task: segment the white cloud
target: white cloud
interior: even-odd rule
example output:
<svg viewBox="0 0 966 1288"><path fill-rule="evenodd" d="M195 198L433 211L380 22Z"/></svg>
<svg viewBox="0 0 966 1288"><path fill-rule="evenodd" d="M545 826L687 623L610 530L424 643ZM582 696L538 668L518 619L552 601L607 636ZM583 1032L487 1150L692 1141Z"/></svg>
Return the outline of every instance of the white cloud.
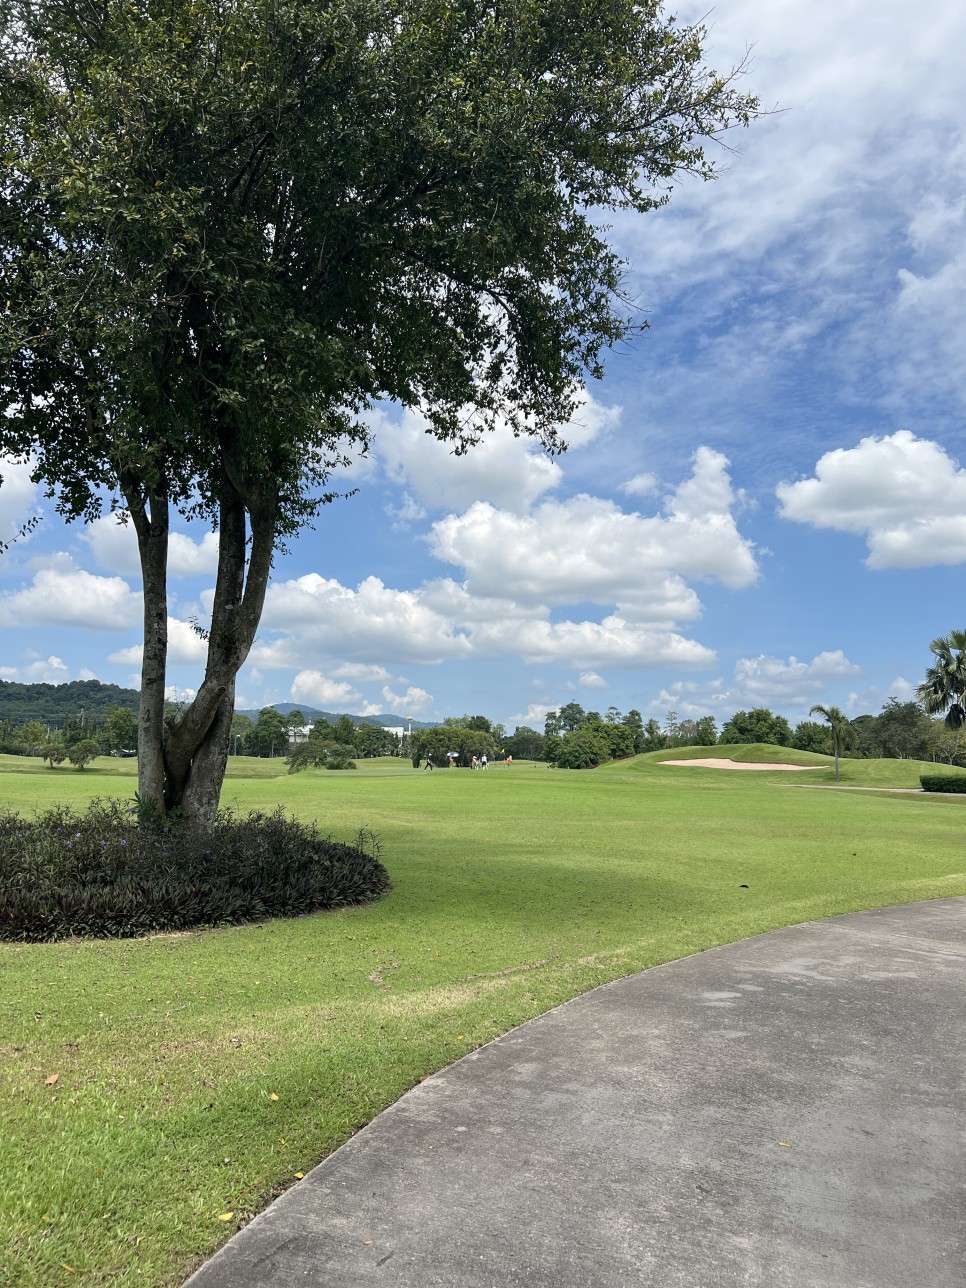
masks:
<svg viewBox="0 0 966 1288"><path fill-rule="evenodd" d="M302 670L294 678L290 691L293 700L325 709L352 710L362 701L362 695L349 684L327 678L319 670Z"/></svg>
<svg viewBox="0 0 966 1288"><path fill-rule="evenodd" d="M582 602L617 605L623 615L641 621L670 623L699 616L700 602L682 578L717 579L732 589L749 585L758 576L752 545L739 535L730 507L735 502L723 455L703 446L694 454L692 475L667 497L664 515L650 516L624 512L612 501L581 495L564 502L546 501L527 516L500 510L479 501L461 515L451 515L433 525L432 546L438 557L467 570L466 590L477 597L504 596L510 587L516 603L559 604Z"/></svg>
<svg viewBox="0 0 966 1288"><path fill-rule="evenodd" d="M125 575L141 575L136 535L132 522L122 523L115 515L107 514L87 525L82 535L100 566ZM175 578L212 574L217 570L218 548L218 534L208 531L196 542L188 534L172 531L169 535L168 560L168 574Z"/></svg>
<svg viewBox="0 0 966 1288"><path fill-rule="evenodd" d="M174 684L170 684L165 687L165 699L181 706L189 705L196 698L197 690L193 687Z"/></svg>
<svg viewBox="0 0 966 1288"><path fill-rule="evenodd" d="M886 438L866 437L854 448L829 451L816 462L815 477L777 487L781 515L787 519L865 536L869 553L865 563L872 569L957 564L966 561L966 472L936 443L902 429Z"/></svg>
<svg viewBox="0 0 966 1288"><path fill-rule="evenodd" d="M720 719L728 717L736 710L762 706L782 712L796 709L803 714L816 702L822 701L844 681L862 675L862 668L850 661L841 649L821 652L807 663L793 656L786 660L767 655L737 659L730 685L720 678L703 681L677 681L663 688L644 708L649 712L657 715L673 709L679 717L699 717L710 714Z"/></svg>
<svg viewBox="0 0 966 1288"><path fill-rule="evenodd" d="M523 726L533 729L538 732L542 732L544 727L547 712L555 709L554 704L546 704L538 703L529 705L524 713L511 716L508 720L508 728Z"/></svg>
<svg viewBox="0 0 966 1288"><path fill-rule="evenodd" d="M830 684L862 674L862 668L851 662L840 649L820 653L809 662L802 662L793 656L786 661L767 655L739 659L735 666L733 687L729 697L738 705L745 703L757 706L802 706L818 701Z"/></svg>
<svg viewBox="0 0 966 1288"><path fill-rule="evenodd" d="M31 465L15 463L8 458L0 456L0 526L0 542L7 541L15 537L23 524L35 511L35 505L39 489L29 478Z"/></svg>
<svg viewBox="0 0 966 1288"><path fill-rule="evenodd" d="M374 420L376 451L390 480L405 489L399 507L391 511L396 521L404 524L423 517L424 509L459 511L482 499L507 510L524 511L545 493L558 487L564 475L559 464L549 458L534 440L516 436L503 424L484 436L463 456L455 456L452 445L438 440L427 432L428 422L420 413L407 409L397 420L377 412ZM621 408L601 406L584 390L579 408L561 433L574 450L584 447L620 420Z"/></svg>
<svg viewBox="0 0 966 1288"><path fill-rule="evenodd" d="M513 648L529 663L557 663L584 668L608 666L620 669L632 669L662 666L691 668L712 666L716 657L713 650L671 631L639 626L612 615L599 622L534 620L519 624L513 635ZM507 652L507 637L502 625L495 623L490 626L477 628L473 635L474 650L482 654L498 655Z"/></svg>
<svg viewBox="0 0 966 1288"><path fill-rule="evenodd" d="M19 590L0 593L0 626L61 626L106 631L132 627L142 619L141 598L121 577L99 577L79 569L44 568L36 573L31 584Z"/></svg>
<svg viewBox="0 0 966 1288"><path fill-rule="evenodd" d="M332 678L350 680L360 683L367 682L384 682L389 681L393 678L384 666L356 663L343 663L331 670Z"/></svg>
<svg viewBox="0 0 966 1288"><path fill-rule="evenodd" d="M620 491L627 495L645 496L653 494L657 489L658 481L655 475L651 473L639 473L620 485Z"/></svg>
<svg viewBox="0 0 966 1288"><path fill-rule="evenodd" d="M516 438L504 427L486 435L462 457L454 456L452 445L441 441L426 432L428 422L417 412L406 411L397 423L383 417L376 434L376 450L390 479L406 490L402 509L412 511L418 503L431 510L460 510L482 496L508 508L525 509L543 493L560 485L562 469L528 439Z"/></svg>
<svg viewBox="0 0 966 1288"><path fill-rule="evenodd" d="M607 681L594 671L587 671L581 673L578 678L578 683L583 687L589 689L604 689L609 687Z"/></svg>
<svg viewBox="0 0 966 1288"><path fill-rule="evenodd" d="M382 688L382 694L384 701L393 714L403 714L417 716L424 713L432 706L433 698L426 690L416 686L409 686L404 694L397 694L387 685Z"/></svg>
<svg viewBox="0 0 966 1288"><path fill-rule="evenodd" d="M265 668L307 666L313 658L340 659L346 657L381 666L387 660L435 661L469 655L469 643L453 624L425 604L418 591L399 591L388 588L376 577L367 577L355 591L315 573L269 586L262 625L266 631L287 631L290 637L270 643L257 642L252 651L252 664Z"/></svg>
<svg viewBox="0 0 966 1288"><path fill-rule="evenodd" d="M168 617L167 621L168 637L168 647L167 660L169 665L188 665L203 664L207 657L207 642L198 636L190 623L179 619ZM136 644L117 651L109 655L108 661L115 664L140 665L143 651L143 644Z"/></svg>
<svg viewBox="0 0 966 1288"><path fill-rule="evenodd" d="M23 667L0 667L0 680L34 683L63 684L69 680L69 669L64 661L58 657L52 655L46 658L39 658ZM97 678L91 674L81 671L78 678Z"/></svg>
<svg viewBox="0 0 966 1288"><path fill-rule="evenodd" d="M895 697L901 702L913 701L916 695L916 686L900 675L885 687L871 686L862 691L850 692L843 708L852 716L863 714L878 714L889 699Z"/></svg>

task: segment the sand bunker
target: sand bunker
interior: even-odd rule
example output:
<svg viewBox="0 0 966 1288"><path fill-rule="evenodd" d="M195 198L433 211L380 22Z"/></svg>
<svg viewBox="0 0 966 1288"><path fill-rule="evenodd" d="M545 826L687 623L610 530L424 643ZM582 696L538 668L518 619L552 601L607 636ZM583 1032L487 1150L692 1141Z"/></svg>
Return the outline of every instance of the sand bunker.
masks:
<svg viewBox="0 0 966 1288"><path fill-rule="evenodd" d="M826 767L822 765L807 766L775 763L741 762L728 759L716 759L712 758L700 759L696 758L685 760L666 760L661 762L662 765L680 766L689 767L693 766L732 770L766 771L771 770L794 771L809 771Z"/></svg>

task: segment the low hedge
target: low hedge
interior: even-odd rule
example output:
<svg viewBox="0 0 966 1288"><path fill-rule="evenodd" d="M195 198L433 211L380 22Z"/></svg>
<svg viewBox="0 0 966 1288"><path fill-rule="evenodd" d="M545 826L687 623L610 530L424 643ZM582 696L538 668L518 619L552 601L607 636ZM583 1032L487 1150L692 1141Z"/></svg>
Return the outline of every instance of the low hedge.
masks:
<svg viewBox="0 0 966 1288"><path fill-rule="evenodd" d="M84 814L62 806L27 820L12 812L0 811L0 939L18 942L51 942L72 937L126 937L303 915L321 910L371 902L388 892L391 885L373 837L360 833L359 844L350 846L320 835L316 826L255 811L242 818L223 811L210 834L178 826L155 829L136 826L135 811L116 801L95 801Z"/></svg>
<svg viewBox="0 0 966 1288"><path fill-rule="evenodd" d="M920 780L923 791L956 794L966 794L966 774L947 774L945 775L921 775Z"/></svg>

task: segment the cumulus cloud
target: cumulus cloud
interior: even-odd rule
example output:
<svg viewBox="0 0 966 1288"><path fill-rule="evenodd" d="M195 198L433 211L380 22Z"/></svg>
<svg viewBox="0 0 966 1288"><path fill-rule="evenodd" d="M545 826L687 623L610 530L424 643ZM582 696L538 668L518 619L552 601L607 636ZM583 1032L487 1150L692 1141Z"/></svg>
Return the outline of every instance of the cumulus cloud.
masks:
<svg viewBox="0 0 966 1288"><path fill-rule="evenodd" d="M330 679L317 670L302 670L294 678L291 688L291 696L295 701L313 705L325 709L352 709L362 701L362 695L347 682Z"/></svg>
<svg viewBox="0 0 966 1288"><path fill-rule="evenodd" d="M604 689L608 687L607 681L601 676L593 671L587 671L581 673L578 678L578 683L583 687L589 689Z"/></svg>
<svg viewBox="0 0 966 1288"><path fill-rule="evenodd" d="M265 630L288 632L288 638L269 643L259 642L252 651L253 664L266 668L293 665L293 658L325 657L336 658L351 657L361 662L378 665L388 661L412 660L428 662L469 655L469 643L453 624L425 604L417 591L398 591L387 587L377 577L368 577L354 590L313 573L290 581L272 584L268 590L262 624Z"/></svg>
<svg viewBox="0 0 966 1288"><path fill-rule="evenodd" d="M658 481L655 474L644 472L635 475L620 485L620 491L627 495L647 496L657 491Z"/></svg>
<svg viewBox="0 0 966 1288"><path fill-rule="evenodd" d="M80 569L59 567L43 568L36 572L31 584L18 590L0 593L0 626L52 626L75 627L97 631L113 631L134 626L142 619L141 598L121 577L98 577Z"/></svg>
<svg viewBox="0 0 966 1288"><path fill-rule="evenodd" d="M406 489L399 507L391 512L397 522L406 523L422 517L423 509L458 511L481 499L508 510L524 511L543 494L559 486L564 476L560 466L548 457L532 439L514 436L505 424L486 434L464 456L454 456L452 445L439 441L427 432L428 422L418 411L408 410L395 420L379 412L374 419L376 452L390 480ZM575 450L585 446L619 421L621 408L602 406L585 392L571 421L563 429L563 436Z"/></svg>
<svg viewBox="0 0 966 1288"><path fill-rule="evenodd" d="M82 535L100 566L125 575L141 575L135 530L130 522L122 523L115 515L107 514L89 524ZM207 531L197 542L185 533L172 531L169 535L168 568L169 575L176 578L212 574L217 570L218 548L218 535Z"/></svg>
<svg viewBox="0 0 966 1288"><path fill-rule="evenodd" d="M0 455L0 543L15 538L23 524L34 512L39 488L30 479L31 464L16 463Z"/></svg>
<svg viewBox="0 0 966 1288"><path fill-rule="evenodd" d="M752 544L740 535L730 508L735 500L727 470L727 459L704 446L694 454L692 475L669 495L662 515L648 516L626 512L611 501L582 494L564 502L547 501L525 516L478 502L461 515L450 515L433 525L432 548L439 558L462 567L467 573L466 588L471 594L486 597L504 595L510 586L516 603L558 604L581 602L617 605L625 616L644 621L669 623L699 616L700 602L682 578L717 579L730 588L746 587L758 577Z"/></svg>
<svg viewBox="0 0 966 1288"><path fill-rule="evenodd" d="M877 714L890 698L895 698L902 702L912 701L916 695L916 685L899 675L895 677L891 683L883 687L873 685L863 690L850 692L844 704L844 709L852 716L863 714Z"/></svg>
<svg viewBox="0 0 966 1288"><path fill-rule="evenodd" d="M555 709L553 704L536 703L528 705L526 711L509 717L508 724L509 728L523 726L539 732L543 731L546 716L549 711Z"/></svg>
<svg viewBox="0 0 966 1288"><path fill-rule="evenodd" d="M190 623L169 616L167 620L168 638L168 650L167 659L169 665L192 665L203 664L207 657L207 642L200 638ZM107 660L111 663L129 665L140 665L143 652L143 644L136 644L110 654Z"/></svg>
<svg viewBox="0 0 966 1288"><path fill-rule="evenodd" d="M841 649L819 653L809 663L792 656L786 660L763 654L753 658L739 658L735 664L731 684L720 677L703 681L679 680L663 688L645 707L648 712L657 714L672 710L682 717L700 717L711 713L720 719L729 717L735 710L763 706L782 712L797 709L803 712L841 684L862 674L862 668L849 660Z"/></svg>
<svg viewBox="0 0 966 1288"><path fill-rule="evenodd" d="M862 668L850 661L840 649L821 653L808 662L803 662L792 656L786 661L767 655L739 659L735 665L733 690L730 696L734 701L763 706L800 706L817 701L830 684L862 674Z"/></svg>
<svg viewBox="0 0 966 1288"><path fill-rule="evenodd" d="M386 705L393 710L395 714L404 714L416 716L424 713L432 706L433 700L432 695L424 689L417 686L409 686L403 694L396 693L387 685L382 688L382 696Z"/></svg>
<svg viewBox="0 0 966 1288"><path fill-rule="evenodd" d="M621 669L634 669L661 666L689 668L712 666L716 657L714 651L675 632L636 625L611 614L600 621L559 621L535 620L521 623L514 632L513 647L529 663L557 663L584 668L603 665ZM478 627L473 636L474 649L482 654L498 655L507 651L507 638L501 626Z"/></svg>
<svg viewBox="0 0 966 1288"><path fill-rule="evenodd" d="M0 680L34 683L63 684L69 680L69 668L61 658L52 655L46 658L38 658L21 667L0 667ZM93 674L82 671L77 678L96 678Z"/></svg>
<svg viewBox="0 0 966 1288"><path fill-rule="evenodd" d="M865 562L871 569L904 568L957 564L966 561L966 472L935 442L919 438L905 429L886 437L864 437L855 448L830 450L817 461L814 477L780 485L777 490L781 516L794 521L865 536L869 553Z"/></svg>
<svg viewBox="0 0 966 1288"><path fill-rule="evenodd" d="M354 681L358 683L365 682L387 682L393 678L384 666L365 664L352 662L353 663L342 663L331 671L332 678Z"/></svg>
<svg viewBox="0 0 966 1288"><path fill-rule="evenodd" d="M194 687L172 684L165 687L165 699L181 706L189 705L196 697L197 691Z"/></svg>

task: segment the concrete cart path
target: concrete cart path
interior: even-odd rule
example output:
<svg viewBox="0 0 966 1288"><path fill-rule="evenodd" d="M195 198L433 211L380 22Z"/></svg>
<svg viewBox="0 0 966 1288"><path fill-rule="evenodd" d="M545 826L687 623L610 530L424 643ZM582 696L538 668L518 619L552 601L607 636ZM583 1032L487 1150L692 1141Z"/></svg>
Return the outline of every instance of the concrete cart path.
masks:
<svg viewBox="0 0 966 1288"><path fill-rule="evenodd" d="M655 968L599 988L540 1017L456 1063L406 1094L236 1236L188 1282L195 1288L311 1285L315 1288L502 1288L507 1284L549 1288L717 1288L728 1284L766 1288L964 1288L966 1273L966 897L843 916L781 930Z"/></svg>

